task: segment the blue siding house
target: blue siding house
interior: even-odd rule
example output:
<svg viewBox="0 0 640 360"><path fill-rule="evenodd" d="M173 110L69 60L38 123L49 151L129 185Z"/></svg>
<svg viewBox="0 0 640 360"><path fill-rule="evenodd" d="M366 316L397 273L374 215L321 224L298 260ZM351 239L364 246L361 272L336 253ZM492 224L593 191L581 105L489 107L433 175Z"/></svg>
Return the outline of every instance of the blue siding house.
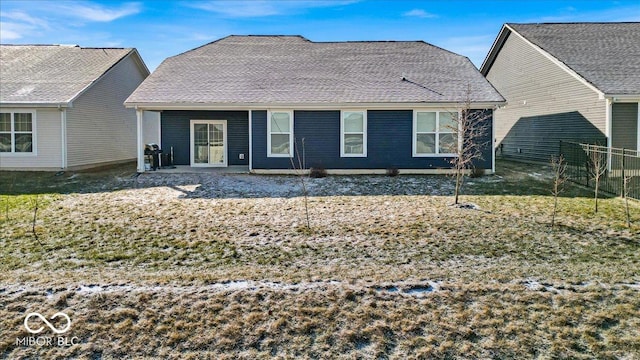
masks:
<svg viewBox="0 0 640 360"><path fill-rule="evenodd" d="M458 140L450 128L453 116L470 102L472 108L490 115L483 118L490 130L483 159L474 165L492 172L494 168L492 111L505 100L485 79L467 58L421 41L386 42L313 42L299 36L229 36L165 60L136 90L124 104L138 111L138 171L144 171L143 147L145 112L160 112L158 143L164 149L172 148L174 164L198 167L246 166L253 173L287 173L300 163L306 168L324 168L330 173L383 173L392 167L402 173L439 173L448 171L452 154L448 149Z"/></svg>

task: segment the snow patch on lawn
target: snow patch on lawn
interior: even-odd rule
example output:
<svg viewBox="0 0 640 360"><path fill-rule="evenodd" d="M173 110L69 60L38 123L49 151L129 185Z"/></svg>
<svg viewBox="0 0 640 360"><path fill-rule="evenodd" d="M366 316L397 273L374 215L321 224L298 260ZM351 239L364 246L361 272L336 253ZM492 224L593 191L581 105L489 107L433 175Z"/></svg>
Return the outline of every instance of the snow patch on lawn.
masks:
<svg viewBox="0 0 640 360"><path fill-rule="evenodd" d="M364 287L336 280L294 283L287 283L267 281L235 280L237 281L226 281L199 286L184 286L168 285L146 286L118 285L81 285L71 290L80 295L89 296L102 293L131 292L160 292L183 293L220 292L253 291L267 289L272 290L298 292L317 290L327 290L331 288L339 288L351 290L360 290ZM363 286L367 289L372 289L379 293L399 295L408 295L418 297L440 290L440 282L428 281L424 283L408 283L400 282L391 284Z"/></svg>
<svg viewBox="0 0 640 360"><path fill-rule="evenodd" d="M83 295L88 294L93 294L103 292L104 290L103 288L97 285L90 285L86 286L82 285L75 291L79 294Z"/></svg>

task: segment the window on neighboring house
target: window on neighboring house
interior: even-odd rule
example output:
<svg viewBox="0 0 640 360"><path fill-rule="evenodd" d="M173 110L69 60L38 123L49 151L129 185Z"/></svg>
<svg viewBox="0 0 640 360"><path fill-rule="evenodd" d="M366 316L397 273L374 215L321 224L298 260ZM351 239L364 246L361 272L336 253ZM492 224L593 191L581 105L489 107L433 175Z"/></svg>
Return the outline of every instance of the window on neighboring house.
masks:
<svg viewBox="0 0 640 360"><path fill-rule="evenodd" d="M366 157L367 153L367 126L366 111L343 111L341 114L341 157Z"/></svg>
<svg viewBox="0 0 640 360"><path fill-rule="evenodd" d="M34 132L33 113L17 112L2 112L0 115L0 152L11 153L34 153L34 148L33 142L34 140Z"/></svg>
<svg viewBox="0 0 640 360"><path fill-rule="evenodd" d="M268 132L267 145L267 156L272 157L293 157L293 111L274 111L268 113L267 132Z"/></svg>
<svg viewBox="0 0 640 360"><path fill-rule="evenodd" d="M455 118L459 114L442 111L414 111L413 138L413 156L454 155L458 144L456 131L457 123Z"/></svg>

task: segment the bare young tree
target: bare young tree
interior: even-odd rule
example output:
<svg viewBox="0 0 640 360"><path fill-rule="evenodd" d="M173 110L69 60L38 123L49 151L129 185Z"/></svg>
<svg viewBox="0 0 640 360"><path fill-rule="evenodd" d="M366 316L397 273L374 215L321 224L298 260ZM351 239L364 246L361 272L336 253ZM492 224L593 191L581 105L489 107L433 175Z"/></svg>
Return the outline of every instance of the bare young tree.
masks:
<svg viewBox="0 0 640 360"><path fill-rule="evenodd" d="M32 234L37 243L42 246L43 244L40 242L36 227L37 221L37 216L39 208L39 197L37 193L32 200L34 210L32 222Z"/></svg>
<svg viewBox="0 0 640 360"><path fill-rule="evenodd" d="M598 211L598 206L599 188L602 177L606 174L607 168L607 154L603 152L594 146L594 147L587 145L587 149L586 149L589 160L589 173L594 182L595 212L596 214Z"/></svg>
<svg viewBox="0 0 640 360"><path fill-rule="evenodd" d="M458 113L448 113L451 118L451 123L444 125L451 131L452 137L448 143L443 144L443 134L440 135L440 146L444 147L450 154L456 154L448 160L454 171L453 175L455 179L455 199L454 204L459 205L459 196L467 173L474 170L476 162L484 159L483 152L492 145L489 134L490 128L490 123L488 120L493 115L487 110L471 109L470 89L468 89L468 95L463 107ZM441 118L441 127L443 122Z"/></svg>
<svg viewBox="0 0 640 360"><path fill-rule="evenodd" d="M563 154L558 156L552 156L550 162L552 168L554 173L553 184L553 188L551 192L554 198L553 215L552 214L551 228L553 229L555 225L555 220L557 212L558 198L560 194L564 191L564 185L567 180L566 174L566 170L567 166Z"/></svg>
<svg viewBox="0 0 640 360"><path fill-rule="evenodd" d="M308 200L308 193L305 178L306 177L305 170L306 161L305 156L305 140L303 137L301 141L303 150L303 156L301 159L297 143L297 142L294 138L294 149L297 160L297 165L293 157L289 157L291 165L299 179L302 187L306 222L307 230L311 230L310 223L309 211Z"/></svg>

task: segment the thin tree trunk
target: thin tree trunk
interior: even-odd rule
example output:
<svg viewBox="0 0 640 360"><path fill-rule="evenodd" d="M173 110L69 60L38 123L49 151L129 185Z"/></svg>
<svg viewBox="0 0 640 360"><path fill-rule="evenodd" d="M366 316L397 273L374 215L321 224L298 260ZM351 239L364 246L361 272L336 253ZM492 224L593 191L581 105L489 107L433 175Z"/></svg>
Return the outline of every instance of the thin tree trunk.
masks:
<svg viewBox="0 0 640 360"><path fill-rule="evenodd" d="M600 180L596 179L595 190L595 213L598 213L598 195L599 181Z"/></svg>
<svg viewBox="0 0 640 360"><path fill-rule="evenodd" d="M298 159L298 167L296 167L293 157L289 158L292 166L295 171L300 179L303 191L303 198L305 210L305 214L307 229L310 230L310 220L308 204L308 195L305 181L304 176L304 172L305 168L303 164L306 164L306 159L300 157L299 151L298 149L297 142L294 138L294 144L295 153ZM303 154L305 154L305 140L303 137L302 140Z"/></svg>
<svg viewBox="0 0 640 360"><path fill-rule="evenodd" d="M42 246L42 244L39 240L39 238L36 229L37 218L38 206L38 195L35 195L34 204L34 211L32 225L32 233L34 238L38 244Z"/></svg>
<svg viewBox="0 0 640 360"><path fill-rule="evenodd" d="M553 211L552 218L551 228L553 229L555 224L555 220L557 209L557 204L558 200L557 195L554 199L554 207Z"/></svg>
<svg viewBox="0 0 640 360"><path fill-rule="evenodd" d="M455 200L454 204L457 205L459 204L459 192L461 185L461 176L460 169L458 169L458 173L456 175L455 195Z"/></svg>

